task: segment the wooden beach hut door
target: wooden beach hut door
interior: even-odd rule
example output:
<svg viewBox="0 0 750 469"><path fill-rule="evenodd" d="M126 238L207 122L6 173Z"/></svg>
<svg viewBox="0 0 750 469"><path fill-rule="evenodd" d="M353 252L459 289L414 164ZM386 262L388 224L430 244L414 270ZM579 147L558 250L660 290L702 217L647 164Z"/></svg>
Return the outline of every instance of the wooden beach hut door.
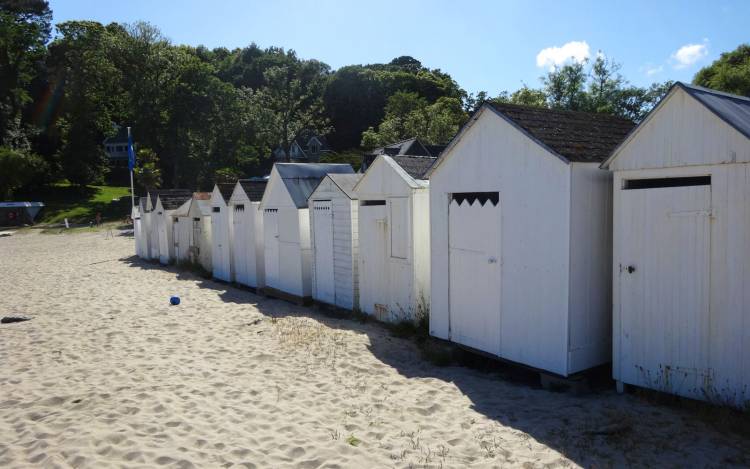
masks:
<svg viewBox="0 0 750 469"><path fill-rule="evenodd" d="M233 253L233 262L235 269L235 274L237 282L247 285L249 284L248 271L248 251L251 245L250 231L250 227L248 222L249 214L245 212L245 204L236 204L228 208L234 210L233 223L234 248Z"/></svg>
<svg viewBox="0 0 750 469"><path fill-rule="evenodd" d="M388 258L387 243L389 232L385 201L368 201L359 208L360 226L359 236L360 256L360 307L364 313L374 315L383 320L389 320L387 316L390 300L386 264Z"/></svg>
<svg viewBox="0 0 750 469"><path fill-rule="evenodd" d="M212 253L213 259L214 276L220 279L227 281L231 281L229 238L228 213L220 207L212 207L211 223L214 242L212 247L216 248L216 252Z"/></svg>
<svg viewBox="0 0 750 469"><path fill-rule="evenodd" d="M279 237L278 214L278 209L264 209L264 232L265 254L266 279L269 286L275 288L279 288Z"/></svg>
<svg viewBox="0 0 750 469"><path fill-rule="evenodd" d="M620 325L620 359L622 381L689 396L702 397L700 390L712 378L708 369L708 351L704 340L711 328L709 313L711 194L710 177L627 181L620 193L618 247L614 264L619 269ZM698 184L704 184L666 187L673 184Z"/></svg>
<svg viewBox="0 0 750 469"><path fill-rule="evenodd" d="M333 222L333 217L332 204L330 200L315 200L313 203L313 216L315 243L315 275L316 299L329 304L335 304L334 261Z"/></svg>
<svg viewBox="0 0 750 469"><path fill-rule="evenodd" d="M451 340L485 352L500 355L501 320L501 211L498 192L484 192L482 193L460 193L452 194L449 206L449 299Z"/></svg>
<svg viewBox="0 0 750 469"><path fill-rule="evenodd" d="M174 216L172 227L172 238L174 249L175 262L178 262L182 260L182 250L180 232L180 218Z"/></svg>

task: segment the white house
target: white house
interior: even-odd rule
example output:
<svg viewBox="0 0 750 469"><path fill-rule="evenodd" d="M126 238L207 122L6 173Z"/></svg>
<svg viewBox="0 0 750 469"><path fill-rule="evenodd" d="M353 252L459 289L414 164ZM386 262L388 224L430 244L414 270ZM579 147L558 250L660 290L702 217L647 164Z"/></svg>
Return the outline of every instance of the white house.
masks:
<svg viewBox="0 0 750 469"><path fill-rule="evenodd" d="M359 199L358 223L359 239L359 306L362 311L384 321L397 322L405 320L420 320L429 308L430 291L429 278L430 249L429 230L429 184L423 178L426 171L436 160L429 157L393 157L382 155L377 157L354 188L355 193Z"/></svg>
<svg viewBox="0 0 750 469"><path fill-rule="evenodd" d="M265 285L264 266L263 221L263 212L258 209L267 184L266 180L239 180L235 186L229 201L229 208L232 212L232 222L231 226L233 243L232 260L236 282L254 288L261 288Z"/></svg>
<svg viewBox="0 0 750 469"><path fill-rule="evenodd" d="M743 407L750 403L750 99L684 84L676 83L660 103L614 151L603 166L614 172L613 374L621 390L623 383L650 388L683 396Z"/></svg>
<svg viewBox="0 0 750 469"><path fill-rule="evenodd" d="M213 276L218 279L228 282L234 281L234 270L232 264L233 250L232 237L233 231L231 228L233 224L232 214L228 207L228 203L233 191L235 184L226 184L223 183L215 185L210 197L211 213L211 224L212 228L211 232L212 250Z"/></svg>
<svg viewBox="0 0 750 469"><path fill-rule="evenodd" d="M273 168L259 208L263 211L264 243L264 258L266 286L263 292L297 300L309 299L311 295L311 254L309 216L307 201L308 197L326 174L335 173L353 173L351 166L344 164L276 163Z"/></svg>
<svg viewBox="0 0 750 469"><path fill-rule="evenodd" d="M611 285L608 272L611 268L611 175L598 166L633 127L633 122L610 116L513 105L483 105L447 147L430 172L431 250L432 248L430 334L514 362L564 376L611 361Z"/></svg>
<svg viewBox="0 0 750 469"><path fill-rule="evenodd" d="M350 310L355 309L359 304L358 277L358 199L353 189L363 174L327 174L307 200L310 214L312 257L312 296L314 300Z"/></svg>
<svg viewBox="0 0 750 469"><path fill-rule="evenodd" d="M152 229L156 231L157 235L159 250L159 259L160 263L165 265L175 260L173 216L174 212L183 205L189 202L192 196L192 192L185 190L176 189L172 190L160 191L157 196L155 209L152 213Z"/></svg>
<svg viewBox="0 0 750 469"><path fill-rule="evenodd" d="M175 258L178 262L186 261L200 265L209 272L213 270L212 255L211 230L211 216L210 193L194 193L190 201L182 206L173 213L173 233Z"/></svg>

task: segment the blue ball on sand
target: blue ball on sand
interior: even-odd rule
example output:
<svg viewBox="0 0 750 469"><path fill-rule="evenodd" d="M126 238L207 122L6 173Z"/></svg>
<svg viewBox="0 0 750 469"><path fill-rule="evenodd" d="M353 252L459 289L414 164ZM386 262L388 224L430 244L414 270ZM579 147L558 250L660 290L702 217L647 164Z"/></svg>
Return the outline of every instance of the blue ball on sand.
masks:
<svg viewBox="0 0 750 469"><path fill-rule="evenodd" d="M170 299L170 304L174 306L180 304L180 298L177 296L172 296Z"/></svg>

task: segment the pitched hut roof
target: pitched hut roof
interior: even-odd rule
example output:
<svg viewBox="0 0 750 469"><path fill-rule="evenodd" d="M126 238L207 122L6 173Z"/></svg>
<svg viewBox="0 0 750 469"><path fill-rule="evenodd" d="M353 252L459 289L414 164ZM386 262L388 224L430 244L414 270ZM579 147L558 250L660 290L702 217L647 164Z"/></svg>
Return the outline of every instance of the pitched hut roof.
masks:
<svg viewBox="0 0 750 469"><path fill-rule="evenodd" d="M413 178L419 180L426 179L426 174L438 159L434 157L416 156L403 155L390 157Z"/></svg>
<svg viewBox="0 0 750 469"><path fill-rule="evenodd" d="M267 183L266 179L262 181L256 180L244 179L238 181L250 201L258 201L262 200L263 194L265 190Z"/></svg>
<svg viewBox="0 0 750 469"><path fill-rule="evenodd" d="M554 153L570 162L602 162L627 135L635 125L632 121L618 117L605 114L560 110L510 104L487 103L488 105L502 117Z"/></svg>
<svg viewBox="0 0 750 469"><path fill-rule="evenodd" d="M297 208L306 208L308 198L322 179L326 174L347 173L354 173L350 164L322 164L300 163L276 163L274 166L278 173Z"/></svg>

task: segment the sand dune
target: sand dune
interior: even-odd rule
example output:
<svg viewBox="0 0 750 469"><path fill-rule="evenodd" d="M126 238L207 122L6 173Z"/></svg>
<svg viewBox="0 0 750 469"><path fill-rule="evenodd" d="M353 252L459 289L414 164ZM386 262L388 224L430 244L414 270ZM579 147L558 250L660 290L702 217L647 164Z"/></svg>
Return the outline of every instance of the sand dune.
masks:
<svg viewBox="0 0 750 469"><path fill-rule="evenodd" d="M552 392L461 367L435 367L422 360L413 343L393 337L378 325L332 319L307 308L299 307L134 259L132 238L105 239L104 234L48 235L18 233L0 240L0 315L27 315L33 320L0 326L0 467L298 467L302 468L584 466L741 466L750 464L750 442L735 435L721 433L683 409L654 405L629 395L621 396L609 391L581 396ZM177 293L182 305L170 308L168 298Z"/></svg>

